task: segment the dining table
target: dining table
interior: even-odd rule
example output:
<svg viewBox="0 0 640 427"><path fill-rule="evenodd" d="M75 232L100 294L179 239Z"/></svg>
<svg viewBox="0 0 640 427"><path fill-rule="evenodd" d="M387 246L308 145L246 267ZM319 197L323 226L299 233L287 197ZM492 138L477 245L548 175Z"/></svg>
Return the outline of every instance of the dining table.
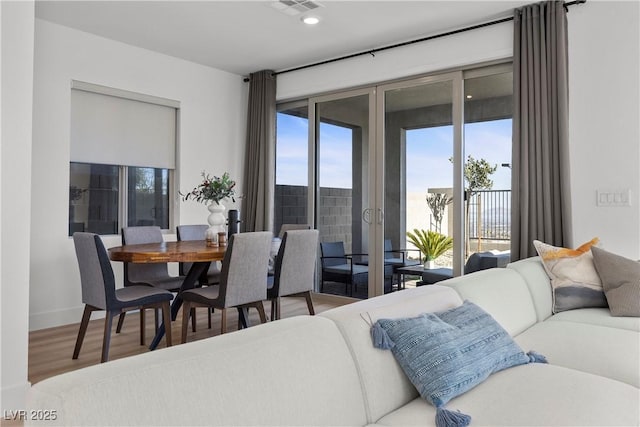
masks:
<svg viewBox="0 0 640 427"><path fill-rule="evenodd" d="M109 256L112 261L135 263L156 263L179 262L188 262L193 263L184 279L178 292L171 305L171 320L175 320L183 301L179 294L186 290L194 288L198 282L198 278L208 269L211 262L223 260L226 252L227 245L208 246L205 240L199 241L170 241L159 243L133 244L114 247L108 249ZM165 333L165 318L162 323L158 329L154 338L149 347L152 351L156 348ZM168 327L171 327L169 322Z"/></svg>

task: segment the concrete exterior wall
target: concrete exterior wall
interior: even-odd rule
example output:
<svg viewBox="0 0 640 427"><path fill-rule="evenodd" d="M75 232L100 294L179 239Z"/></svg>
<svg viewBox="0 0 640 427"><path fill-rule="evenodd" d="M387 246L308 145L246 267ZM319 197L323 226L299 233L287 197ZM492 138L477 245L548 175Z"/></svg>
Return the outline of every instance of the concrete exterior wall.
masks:
<svg viewBox="0 0 640 427"><path fill-rule="evenodd" d="M308 188L305 186L281 185L276 185L275 190L274 232L277 232L283 224L305 224L309 223L307 213L307 208Z"/></svg>
<svg viewBox="0 0 640 427"><path fill-rule="evenodd" d="M354 217L359 220L361 216L353 214L353 191L349 189L321 187L319 191L319 218L317 228L320 233L320 242L344 241L346 252L351 252L354 232L360 226L352 222ZM307 186L276 185L275 194L275 219L274 230L279 230L282 224L309 224L307 213Z"/></svg>

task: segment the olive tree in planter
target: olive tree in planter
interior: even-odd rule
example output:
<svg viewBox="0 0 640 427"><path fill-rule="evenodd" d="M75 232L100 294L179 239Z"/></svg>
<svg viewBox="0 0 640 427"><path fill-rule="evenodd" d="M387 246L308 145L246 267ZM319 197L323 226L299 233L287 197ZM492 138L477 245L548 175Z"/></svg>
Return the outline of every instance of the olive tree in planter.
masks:
<svg viewBox="0 0 640 427"><path fill-rule="evenodd" d="M469 219L470 206L473 196L482 190L490 190L493 186L493 181L490 177L497 169L497 165L491 165L484 158L476 159L469 154L464 165L465 195L464 194L465 204L465 257L470 256L470 243L469 234L470 228ZM477 215L482 215L479 209ZM481 236L478 236L480 246ZM453 158L448 159L453 163Z"/></svg>
<svg viewBox="0 0 640 427"><path fill-rule="evenodd" d="M420 250L423 258L421 261L424 263L425 268L433 268L435 259L436 259L447 251L453 248L453 239L450 237L440 233L430 230L413 229L413 232L406 232L408 239L416 248Z"/></svg>

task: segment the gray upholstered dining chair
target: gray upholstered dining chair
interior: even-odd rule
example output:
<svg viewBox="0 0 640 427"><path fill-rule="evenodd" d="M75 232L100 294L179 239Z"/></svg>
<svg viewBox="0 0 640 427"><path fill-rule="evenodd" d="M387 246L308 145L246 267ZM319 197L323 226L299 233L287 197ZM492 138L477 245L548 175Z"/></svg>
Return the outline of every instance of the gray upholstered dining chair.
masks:
<svg viewBox="0 0 640 427"><path fill-rule="evenodd" d="M197 288L185 291L180 294L183 302L182 343L186 342L189 314L192 307L218 308L221 313L221 334L226 332L227 325L226 310L233 307L244 309L254 307L258 310L262 324L266 322L266 317L262 301L266 299L267 289L266 281L272 236L271 232L247 232L249 233L234 234L230 238L222 265L220 280L220 285Z"/></svg>
<svg viewBox="0 0 640 427"><path fill-rule="evenodd" d="M141 285L150 286L178 293L184 280L184 276L172 276L168 274L168 263L124 263L124 286ZM150 243L162 243L164 240L160 227L156 226L134 226L132 227L123 227L121 237L123 245L141 244ZM118 321L116 332L120 333L125 317L125 313L122 313ZM156 311L156 317L155 319L156 329L159 325L159 320Z"/></svg>
<svg viewBox="0 0 640 427"><path fill-rule="evenodd" d="M271 302L271 320L280 319L281 315L280 298L286 296L304 296L310 315L315 314L311 295L315 282L314 276L317 258L319 234L318 230L301 230L292 230L285 232L275 263L274 276L269 278L269 285L267 291L267 297Z"/></svg>
<svg viewBox="0 0 640 427"><path fill-rule="evenodd" d="M106 311L101 362L108 361L108 356L113 317L128 310L140 309L140 344L145 345L145 309L150 308L156 309L161 308L166 319L170 319L170 302L173 298L173 294L168 291L147 286L137 285L116 289L114 276L110 261L106 250L98 234L77 232L73 236L74 244L80 272L82 291L82 300L85 305L72 359L78 358L92 312L102 310ZM171 328L167 328L166 335L167 346L171 346Z"/></svg>
<svg viewBox="0 0 640 427"><path fill-rule="evenodd" d="M282 239L284 235L287 231L296 230L308 230L312 227L308 224L282 224L278 235L279 238Z"/></svg>
<svg viewBox="0 0 640 427"><path fill-rule="evenodd" d="M182 276L169 276L167 263L149 263L147 264L125 263L124 268L124 285L144 285L156 287L174 292L179 290L184 279ZM161 243L164 241L160 227L156 226L136 226L122 228L122 244L126 245L152 243Z"/></svg>
<svg viewBox="0 0 640 427"><path fill-rule="evenodd" d="M199 224L195 225L181 225L176 227L178 241L185 241L204 240L205 232L209 227L209 225L203 224ZM219 284L220 276L219 262L211 262L209 269L200 276L198 284L210 286ZM193 263L185 262L181 262L179 265L179 274L182 276L186 276ZM192 321L192 331L196 332L196 326L195 309L191 311ZM211 314L212 310L208 310L208 328L211 329Z"/></svg>
<svg viewBox="0 0 640 427"><path fill-rule="evenodd" d="M199 224L197 225L180 225L176 227L178 241L187 241L204 240L205 231L210 227L205 224ZM200 284L205 285L215 284L219 283L220 270L218 262L212 262L207 272L200 277ZM182 276L186 276L193 263L184 262L180 264L179 274Z"/></svg>

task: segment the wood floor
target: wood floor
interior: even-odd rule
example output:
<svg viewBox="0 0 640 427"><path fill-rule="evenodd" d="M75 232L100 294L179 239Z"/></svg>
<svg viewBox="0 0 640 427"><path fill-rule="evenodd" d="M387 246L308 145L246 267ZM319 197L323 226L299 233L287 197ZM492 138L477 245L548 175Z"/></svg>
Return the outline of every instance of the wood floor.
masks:
<svg viewBox="0 0 640 427"><path fill-rule="evenodd" d="M28 375L29 381L33 384L55 375L100 363L104 323L104 319L97 319L90 322L78 360L71 359L80 323L29 332L29 360ZM148 345L154 336L153 315L152 311L148 310L146 320L146 346L141 346L139 342L139 314L134 312L127 314L121 333L115 334L115 321L111 338L109 361L150 351ZM188 342L218 335L220 330L220 314L215 312L212 316L212 328L208 330L206 309L202 308L197 311L197 325L195 334L190 328L187 338ZM306 303L303 298L282 298L282 318L308 314ZM314 306L317 313L348 303L348 300L341 301L320 296L314 296ZM179 345L180 339L182 312L172 324L173 344ZM233 310L228 310L228 331L237 330L237 313ZM250 312L250 321L252 325L259 323L257 311L253 308ZM270 318L270 304L264 303L268 318ZM158 347L166 346L164 338Z"/></svg>

